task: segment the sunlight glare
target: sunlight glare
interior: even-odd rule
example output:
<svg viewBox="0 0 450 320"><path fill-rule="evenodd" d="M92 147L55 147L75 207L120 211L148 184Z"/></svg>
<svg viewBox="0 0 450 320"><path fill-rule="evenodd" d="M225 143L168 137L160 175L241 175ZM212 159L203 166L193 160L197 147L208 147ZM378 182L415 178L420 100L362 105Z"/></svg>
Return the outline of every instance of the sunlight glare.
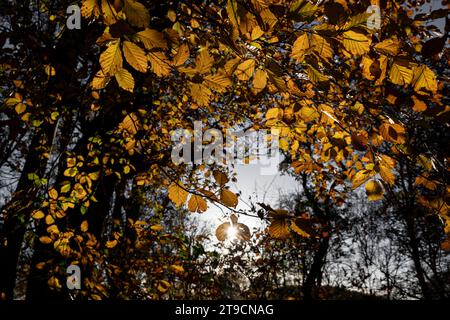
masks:
<svg viewBox="0 0 450 320"><path fill-rule="evenodd" d="M237 236L237 231L236 227L232 226L230 226L227 230L227 238L229 241L233 241L236 240Z"/></svg>

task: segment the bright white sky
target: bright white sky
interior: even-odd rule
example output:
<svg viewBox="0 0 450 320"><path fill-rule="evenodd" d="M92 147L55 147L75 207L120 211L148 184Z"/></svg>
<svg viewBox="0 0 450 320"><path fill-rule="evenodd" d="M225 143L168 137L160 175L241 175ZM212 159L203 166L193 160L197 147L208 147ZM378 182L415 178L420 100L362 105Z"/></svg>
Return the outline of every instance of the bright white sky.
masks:
<svg viewBox="0 0 450 320"><path fill-rule="evenodd" d="M242 210L250 210L250 203L262 202L271 206L276 207L281 194L286 194L298 191L301 187L291 176L283 175L278 171L272 175L261 175L261 164L249 164L247 165L241 164L236 166L237 182L231 184L231 189L234 193L240 191L239 202L237 209ZM223 207L223 211L216 206L210 204L207 211L199 216L202 220L212 225L214 231L217 226L228 219L223 217L224 213L229 214L229 210ZM260 228L263 222L258 218L249 217L241 215L238 221L246 224L253 232L253 228ZM256 209L261 209L258 205Z"/></svg>

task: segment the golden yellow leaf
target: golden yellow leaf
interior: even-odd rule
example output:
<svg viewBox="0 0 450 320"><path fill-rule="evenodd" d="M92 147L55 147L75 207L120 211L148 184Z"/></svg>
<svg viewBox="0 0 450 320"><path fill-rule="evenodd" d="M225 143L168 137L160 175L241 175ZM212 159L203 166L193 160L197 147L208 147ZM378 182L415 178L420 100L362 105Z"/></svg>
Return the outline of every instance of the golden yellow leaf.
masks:
<svg viewBox="0 0 450 320"><path fill-rule="evenodd" d="M38 220L44 218L45 214L40 210L35 210L32 214L32 218Z"/></svg>
<svg viewBox="0 0 450 320"><path fill-rule="evenodd" d="M412 80L413 86L415 91L421 93L427 93L422 90L424 89L430 92L435 93L437 90L437 82L435 73L425 65L422 65L416 68L415 68L413 73Z"/></svg>
<svg viewBox="0 0 450 320"><path fill-rule="evenodd" d="M177 67L183 65L189 57L190 54L189 47L187 44L181 44L178 50L173 59L172 64L173 66Z"/></svg>
<svg viewBox="0 0 450 320"><path fill-rule="evenodd" d="M206 106L209 104L210 98L210 97L212 93L209 88L202 84L196 83L190 83L190 93L193 99L198 105L202 106Z"/></svg>
<svg viewBox="0 0 450 320"><path fill-rule="evenodd" d="M319 118L320 115L315 108L304 106L302 106L298 113L302 120L306 122L310 122L315 120Z"/></svg>
<svg viewBox="0 0 450 320"><path fill-rule="evenodd" d="M227 88L228 87L232 84L231 80L228 77L223 70L222 70L213 75L208 75L204 77L204 84L214 90L221 93L225 92Z"/></svg>
<svg viewBox="0 0 450 320"><path fill-rule="evenodd" d="M289 225L290 220L289 219L279 218L275 218L277 219L273 219L268 229L269 236L276 239L285 239L289 237L290 236Z"/></svg>
<svg viewBox="0 0 450 320"><path fill-rule="evenodd" d="M384 191L382 186L380 182L376 180L372 180L368 182L365 187L367 196L370 201L374 201L379 200L383 198Z"/></svg>
<svg viewBox="0 0 450 320"><path fill-rule="evenodd" d="M23 103L18 103L15 107L15 112L16 110L17 114L23 114L21 113L25 112L26 108L26 105Z"/></svg>
<svg viewBox="0 0 450 320"><path fill-rule="evenodd" d="M409 68L409 64L407 62L398 60L393 63L390 70L389 79L395 84L397 84L402 86L406 86L410 84L412 80L413 74L413 70Z"/></svg>
<svg viewBox="0 0 450 320"><path fill-rule="evenodd" d="M380 126L380 132L383 138L388 141L401 144L406 142L405 141L405 129L400 125L398 124L384 123Z"/></svg>
<svg viewBox="0 0 450 320"><path fill-rule="evenodd" d="M209 53L206 47L205 49L201 50L197 56L196 59L196 71L201 74L203 74L209 72L214 62L214 60Z"/></svg>
<svg viewBox="0 0 450 320"><path fill-rule="evenodd" d="M83 232L87 232L88 230L89 225L87 220L85 220L81 223L80 227L80 230Z"/></svg>
<svg viewBox="0 0 450 320"><path fill-rule="evenodd" d="M148 11L146 7L141 3L134 0L124 0L124 5L123 10L130 24L136 27L147 27L150 21L150 16Z"/></svg>
<svg viewBox="0 0 450 320"><path fill-rule="evenodd" d="M50 65L45 65L45 72L49 77L54 76L55 76L56 72L54 67Z"/></svg>
<svg viewBox="0 0 450 320"><path fill-rule="evenodd" d="M353 176L352 181L352 188L355 189L360 186L365 182L371 177L375 174L374 173L373 171L362 169L364 170L359 171Z"/></svg>
<svg viewBox="0 0 450 320"><path fill-rule="evenodd" d="M152 230L158 232L164 230L164 227L162 225L158 224L154 225L153 225L149 228Z"/></svg>
<svg viewBox="0 0 450 320"><path fill-rule="evenodd" d="M171 64L170 62L164 54L165 53L159 52L150 52L147 57L150 62L152 67L152 71L158 76L165 76L170 75L171 71Z"/></svg>
<svg viewBox="0 0 450 320"><path fill-rule="evenodd" d="M117 245L118 241L114 239L114 240L107 241L105 245L107 248L111 249L115 247Z"/></svg>
<svg viewBox="0 0 450 320"><path fill-rule="evenodd" d="M171 286L169 282L164 280L160 280L158 285L157 288L161 293L165 293L169 290Z"/></svg>
<svg viewBox="0 0 450 320"><path fill-rule="evenodd" d="M91 85L93 90L99 90L105 88L109 81L110 81L110 77L105 75L101 69L100 71L98 71L92 81Z"/></svg>
<svg viewBox="0 0 450 320"><path fill-rule="evenodd" d="M304 59L305 52L310 46L308 35L307 33L304 33L298 37L297 38L293 45L292 49L291 58L295 59L298 62L302 62Z"/></svg>
<svg viewBox="0 0 450 320"><path fill-rule="evenodd" d="M201 213L207 210L207 204L205 200L200 196L196 195L192 195L189 201L188 202L188 209L190 210L188 211Z"/></svg>
<svg viewBox="0 0 450 320"><path fill-rule="evenodd" d="M384 181L389 184L392 185L395 183L395 176L391 169L389 167L382 164L380 164L379 169L379 173L381 177L383 180Z"/></svg>
<svg viewBox="0 0 450 320"><path fill-rule="evenodd" d="M230 207L236 207L238 203L238 198L236 194L232 192L227 189L223 189L220 194L220 199L223 204Z"/></svg>
<svg viewBox="0 0 450 320"><path fill-rule="evenodd" d="M362 73L365 78L369 80L374 80L375 78L375 72L377 71L376 64L376 59L375 61L365 55L366 56L363 56L361 61L362 69Z"/></svg>
<svg viewBox="0 0 450 320"><path fill-rule="evenodd" d="M184 190L184 186L181 182L177 183L174 182L169 186L168 191L169 198L177 207L181 207L186 201L188 196L188 191Z"/></svg>
<svg viewBox="0 0 450 320"><path fill-rule="evenodd" d="M355 55L361 55L365 53L369 52L370 49L371 39L366 36L367 35L350 30L343 33L343 40L342 42L346 50Z"/></svg>
<svg viewBox="0 0 450 320"><path fill-rule="evenodd" d="M427 109L427 105L424 101L420 99L416 96L415 95L412 97L413 103L413 110L417 112L422 112L426 110Z"/></svg>
<svg viewBox="0 0 450 320"><path fill-rule="evenodd" d="M415 184L417 185L421 185L430 190L436 190L437 186L437 184L433 181L424 176L417 176L415 180Z"/></svg>
<svg viewBox="0 0 450 320"><path fill-rule="evenodd" d="M119 128L128 132L129 134L134 135L136 134L140 127L140 123L138 118L136 114L135 113L131 113L126 116L125 116L122 122L119 124Z"/></svg>
<svg viewBox="0 0 450 320"><path fill-rule="evenodd" d="M399 40L395 39L387 39L379 43L374 46L377 51L383 54L391 55L396 56L399 52L401 46L401 42Z"/></svg>
<svg viewBox="0 0 450 320"><path fill-rule="evenodd" d="M83 0L81 9L81 13L84 18L90 18L93 16L98 16L100 12L100 10L97 3L97 0Z"/></svg>
<svg viewBox="0 0 450 320"><path fill-rule="evenodd" d="M116 16L117 17L118 16L117 12L115 9L114 5L113 5L107 0L102 0L101 5L101 9L103 20L104 21L106 25L111 25L117 22Z"/></svg>
<svg viewBox="0 0 450 320"><path fill-rule="evenodd" d="M116 72L114 76L119 86L120 87L125 90L131 92L133 92L135 83L132 74L127 70L123 68Z"/></svg>
<svg viewBox="0 0 450 320"><path fill-rule="evenodd" d="M184 272L184 268L180 265L173 264L175 265L171 265L170 268L176 273L183 274Z"/></svg>
<svg viewBox="0 0 450 320"><path fill-rule="evenodd" d="M56 189L52 188L48 191L48 193L51 199L56 200L58 197L58 193Z"/></svg>
<svg viewBox="0 0 450 320"><path fill-rule="evenodd" d="M53 242L53 241L50 237L46 236L41 236L39 239L40 242L44 244L49 244Z"/></svg>
<svg viewBox="0 0 450 320"><path fill-rule="evenodd" d="M307 73L308 77L313 83L317 83L322 82L330 80L329 79L319 71L313 67L309 65L307 67Z"/></svg>
<svg viewBox="0 0 450 320"><path fill-rule="evenodd" d="M309 238L311 235L307 232L306 231L304 227L304 222L302 218L297 218L291 222L291 230L295 232L299 235L303 237Z"/></svg>
<svg viewBox="0 0 450 320"><path fill-rule="evenodd" d="M260 15L263 21L269 28L269 29L273 29L274 27L278 21L277 17L272 13L268 7L267 7L260 12Z"/></svg>
<svg viewBox="0 0 450 320"><path fill-rule="evenodd" d="M270 108L266 113L266 118L267 120L276 119L281 119L283 116L283 110L279 108Z"/></svg>
<svg viewBox="0 0 450 320"><path fill-rule="evenodd" d="M251 38L249 38L253 41L261 37L264 33L264 32L257 24L253 29L251 33Z"/></svg>
<svg viewBox="0 0 450 320"><path fill-rule="evenodd" d="M55 221L53 217L49 214L45 217L45 221L47 225L52 225Z"/></svg>
<svg viewBox="0 0 450 320"><path fill-rule="evenodd" d="M167 49L167 43L164 37L164 34L156 30L146 28L145 30L141 31L136 34L137 38L144 44L145 48L149 50L154 48L158 48Z"/></svg>
<svg viewBox="0 0 450 320"><path fill-rule="evenodd" d="M135 69L140 72L145 73L147 70L147 58L145 54L144 50L135 44L129 41L124 41L122 46L123 52L127 62Z"/></svg>
<svg viewBox="0 0 450 320"><path fill-rule="evenodd" d="M312 34L311 37L310 41L310 45L313 51L315 51L320 58L327 60L331 59L333 55L333 51L329 42L323 37L317 34Z"/></svg>
<svg viewBox="0 0 450 320"><path fill-rule="evenodd" d="M260 92L266 87L267 83L267 78L268 76L266 71L261 69L257 69L257 70L255 73L252 83L252 91L255 95L256 94Z"/></svg>
<svg viewBox="0 0 450 320"><path fill-rule="evenodd" d="M110 43L107 49L101 54L99 59L103 74L107 76L113 76L118 70L122 68L123 63L122 54L120 48L120 41L118 40Z"/></svg>
<svg viewBox="0 0 450 320"><path fill-rule="evenodd" d="M253 74L255 67L255 60L251 59L248 59L238 65L235 71L235 74L238 79L244 81L249 80Z"/></svg>

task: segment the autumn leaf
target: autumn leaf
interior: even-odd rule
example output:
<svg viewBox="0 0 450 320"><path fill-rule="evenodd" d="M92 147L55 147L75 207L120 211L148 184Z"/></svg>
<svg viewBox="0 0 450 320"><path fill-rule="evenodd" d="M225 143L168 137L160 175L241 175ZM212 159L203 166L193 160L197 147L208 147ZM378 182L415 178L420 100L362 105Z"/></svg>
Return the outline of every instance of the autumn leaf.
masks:
<svg viewBox="0 0 450 320"><path fill-rule="evenodd" d="M399 53L401 45L401 42L395 39L388 39L376 44L374 47L377 51L383 54L395 56Z"/></svg>
<svg viewBox="0 0 450 320"><path fill-rule="evenodd" d="M255 67L255 60L253 59L248 59L237 66L235 73L236 76L239 80L244 81L249 80L253 74Z"/></svg>
<svg viewBox="0 0 450 320"><path fill-rule="evenodd" d="M103 19L106 25L112 25L117 22L116 16L117 18L118 16L117 12L114 6L107 0L101 0L101 10Z"/></svg>
<svg viewBox="0 0 450 320"><path fill-rule="evenodd" d="M83 0L81 9L81 13L84 18L90 18L93 16L99 16L100 12L100 9L98 5L97 0Z"/></svg>
<svg viewBox="0 0 450 320"><path fill-rule="evenodd" d="M314 83L318 83L326 81L330 80L329 79L319 71L313 67L309 65L308 64L306 71L307 69L307 74L309 79Z"/></svg>
<svg viewBox="0 0 450 320"><path fill-rule="evenodd" d="M187 44L181 44L178 50L173 59L172 64L173 66L177 67L183 65L189 57L190 54L189 47Z"/></svg>
<svg viewBox="0 0 450 320"><path fill-rule="evenodd" d="M384 193L383 188L380 182L376 180L372 180L368 182L365 187L367 196L370 201L374 201L382 199Z"/></svg>
<svg viewBox="0 0 450 320"><path fill-rule="evenodd" d="M115 247L118 243L118 241L114 239L114 240L107 241L105 245L107 249L108 248L111 249Z"/></svg>
<svg viewBox="0 0 450 320"><path fill-rule="evenodd" d="M100 66L101 64L103 74L107 76L113 76L118 70L122 68L123 63L122 54L120 48L120 41L118 40L111 43L108 47L100 56Z"/></svg>
<svg viewBox="0 0 450 320"><path fill-rule="evenodd" d="M129 71L123 68L116 72L114 76L119 86L120 87L125 90L131 92L133 92L135 83L133 77Z"/></svg>
<svg viewBox="0 0 450 320"><path fill-rule="evenodd" d="M169 186L168 191L169 198L177 207L181 207L186 201L188 196L188 192L184 189L184 185L180 182L176 183L174 182Z"/></svg>
<svg viewBox="0 0 450 320"><path fill-rule="evenodd" d="M380 132L383 138L388 141L401 144L406 142L405 141L405 129L400 125L398 124L384 123L380 126Z"/></svg>
<svg viewBox="0 0 450 320"><path fill-rule="evenodd" d="M183 267L180 265L174 265L176 264L170 266L170 267L175 273L182 274L185 272Z"/></svg>
<svg viewBox="0 0 450 320"><path fill-rule="evenodd" d="M93 90L99 90L105 88L109 82L111 78L110 77L105 75L101 69L100 71L98 71L92 81L91 85Z"/></svg>
<svg viewBox="0 0 450 320"><path fill-rule="evenodd" d="M359 151L364 151L367 149L368 141L368 135L366 131L362 130L360 130L352 133L351 138L352 144L355 149Z"/></svg>
<svg viewBox="0 0 450 320"><path fill-rule="evenodd" d="M129 41L124 41L122 46L124 55L126 59L127 62L136 70L140 72L145 73L147 70L147 58L145 54L144 50L135 44Z"/></svg>
<svg viewBox="0 0 450 320"><path fill-rule="evenodd" d="M412 83L415 91L420 93L423 92L423 89L433 93L437 91L437 85L436 76L432 70L425 65L422 65L416 68L415 67L412 77Z"/></svg>
<svg viewBox="0 0 450 320"><path fill-rule="evenodd" d="M369 170L364 170L366 169L358 171L353 177L352 180L352 188L355 189L362 185L364 183L371 177L374 175L374 172Z"/></svg>
<svg viewBox="0 0 450 320"><path fill-rule="evenodd" d="M298 113L302 120L306 122L311 122L319 118L320 115L315 108L306 106L303 106Z"/></svg>
<svg viewBox="0 0 450 320"><path fill-rule="evenodd" d="M204 77L204 84L214 90L218 92L222 93L226 91L228 87L232 85L231 81L226 74L222 71L223 72L217 72L216 74L212 75L208 75Z"/></svg>
<svg viewBox="0 0 450 320"><path fill-rule="evenodd" d="M147 56L147 57L151 64L152 70L156 75L161 77L166 76L168 76L171 72L171 64L170 62L164 54L165 53L159 52L150 52Z"/></svg>
<svg viewBox="0 0 450 320"><path fill-rule="evenodd" d="M343 40L342 42L346 50L355 55L361 55L368 52L370 48L371 41L366 35L350 30L343 33Z"/></svg>
<svg viewBox="0 0 450 320"><path fill-rule="evenodd" d="M312 34L311 36L310 43L311 49L316 52L319 57L319 58L327 60L331 59L333 55L333 51L329 42L323 37L317 34Z"/></svg>
<svg viewBox="0 0 450 320"><path fill-rule="evenodd" d="M207 210L207 204L203 197L196 195L192 195L188 202L188 207L189 211L194 212L202 213Z"/></svg>
<svg viewBox="0 0 450 320"><path fill-rule="evenodd" d="M279 108L270 108L266 113L266 118L267 120L276 119L281 119L283 116L283 110Z"/></svg>
<svg viewBox="0 0 450 320"><path fill-rule="evenodd" d="M308 35L307 33L304 33L298 37L297 38L293 45L292 49L291 58L295 59L297 62L301 62L304 60L304 56L307 49L309 49L310 45Z"/></svg>
<svg viewBox="0 0 450 320"><path fill-rule="evenodd" d="M228 230L231 226L232 225L228 222L224 222L226 223L223 223L216 228L216 232L215 233L218 240L222 242L226 240L227 238L227 234Z"/></svg>
<svg viewBox="0 0 450 320"><path fill-rule="evenodd" d="M168 281L164 280L160 280L158 285L157 288L159 292L164 293L165 293L170 289L171 285Z"/></svg>
<svg viewBox="0 0 450 320"><path fill-rule="evenodd" d="M50 237L46 236L41 236L39 239L40 242L44 244L49 244L53 242L53 241Z"/></svg>
<svg viewBox="0 0 450 320"><path fill-rule="evenodd" d="M140 125L139 119L135 113L129 113L131 114L127 114L119 125L119 129L127 131L130 135L135 135L139 129Z"/></svg>
<svg viewBox="0 0 450 320"><path fill-rule="evenodd" d="M146 49L150 50L154 48L168 49L167 48L167 43L164 37L164 34L156 30L146 28L146 29L137 33L136 35L139 41L141 41L144 45Z"/></svg>
<svg viewBox="0 0 450 320"><path fill-rule="evenodd" d="M209 88L202 84L194 83L190 83L190 92L191 96L196 103L201 106L206 106L209 104L212 93Z"/></svg>
<svg viewBox="0 0 450 320"><path fill-rule="evenodd" d="M420 99L416 96L415 95L412 97L413 103L413 110L417 112L424 112L426 109L427 111L427 105L424 101Z"/></svg>
<svg viewBox="0 0 450 320"><path fill-rule="evenodd" d="M83 232L87 232L88 230L89 225L87 220L86 220L82 222L80 226L80 230Z"/></svg>
<svg viewBox="0 0 450 320"><path fill-rule="evenodd" d="M131 25L138 27L145 27L149 24L150 20L150 15L146 7L141 3L137 1L131 0L124 0L124 5L123 10L127 18Z"/></svg>
<svg viewBox="0 0 450 320"><path fill-rule="evenodd" d="M221 186L225 185L229 180L227 176L227 175L222 172L218 170L215 170L213 173L214 178L217 183Z"/></svg>
<svg viewBox="0 0 450 320"><path fill-rule="evenodd" d="M45 214L41 210L37 210L32 213L32 218L38 220L44 218Z"/></svg>
<svg viewBox="0 0 450 320"><path fill-rule="evenodd" d="M402 85L400 86L406 86L410 84L412 80L413 74L413 70L409 68L409 64L406 62L401 61L397 61L392 64L390 71L389 78L394 84Z"/></svg>
<svg viewBox="0 0 450 320"><path fill-rule="evenodd" d="M220 194L220 201L225 205L231 207L236 207L238 203L238 198L236 194L226 189L223 189Z"/></svg>
<svg viewBox="0 0 450 320"><path fill-rule="evenodd" d="M260 92L266 87L267 83L267 78L268 76L266 71L261 69L257 69L259 70L256 70L252 83L252 90L253 94L256 94Z"/></svg>
<svg viewBox="0 0 450 320"><path fill-rule="evenodd" d="M199 53L196 58L196 70L198 73L203 74L209 72L214 62L214 60L209 53L207 49L202 49Z"/></svg>
<svg viewBox="0 0 450 320"><path fill-rule="evenodd" d="M290 232L289 227L290 220L281 218L277 218L279 219L274 219L272 220L270 225L268 228L268 232L270 236L271 237L277 239L286 239L290 236Z"/></svg>

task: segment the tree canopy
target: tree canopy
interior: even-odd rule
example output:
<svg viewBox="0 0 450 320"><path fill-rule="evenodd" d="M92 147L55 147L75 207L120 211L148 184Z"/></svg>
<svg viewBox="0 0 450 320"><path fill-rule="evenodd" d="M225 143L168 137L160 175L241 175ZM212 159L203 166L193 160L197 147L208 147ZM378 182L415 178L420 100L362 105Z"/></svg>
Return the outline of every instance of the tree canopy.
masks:
<svg viewBox="0 0 450 320"><path fill-rule="evenodd" d="M11 299L23 279L27 298L80 298L97 299L137 297L158 299L166 296L179 279L187 282L185 268L193 258L194 245L186 235L186 214L198 215L217 205L225 207L229 218L212 233L222 242L233 225L239 245L260 245L250 229L237 218L246 215L265 221L268 227L256 236L283 246L297 239L293 248L308 245L316 251L304 281L304 297L311 297L330 245L330 238L362 189L368 203L383 203L402 219L423 297L433 297L420 258L418 226L426 219L438 238L439 250L450 250L450 187L448 183L449 99L448 5L439 1L253 0L197 1L78 0L81 28L71 28L67 19L77 19L78 10L67 10L73 1L5 1L1 6L0 111L1 115L0 160L1 177L0 256L4 270L0 276L0 298ZM279 132L279 147L285 157L279 169L296 177L305 197L296 206L275 208L271 203L256 203L247 210L237 209L240 194L230 190L231 181L239 183L224 163L175 163L171 160L174 131L181 129L193 132L196 120L204 126L221 132L236 127ZM66 287L67 266L79 266L83 276L82 288L75 295ZM204 141L200 153L209 144Z"/></svg>

